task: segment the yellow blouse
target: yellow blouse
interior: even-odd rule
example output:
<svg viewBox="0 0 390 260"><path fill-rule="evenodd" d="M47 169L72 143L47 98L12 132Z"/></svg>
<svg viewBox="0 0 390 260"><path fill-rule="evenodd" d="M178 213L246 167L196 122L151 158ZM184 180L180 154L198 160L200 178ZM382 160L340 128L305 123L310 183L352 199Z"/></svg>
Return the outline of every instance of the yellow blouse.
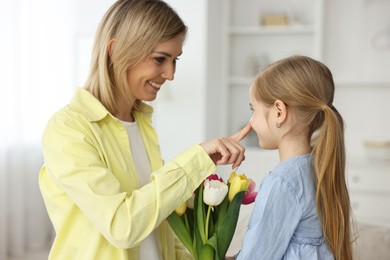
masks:
<svg viewBox="0 0 390 260"><path fill-rule="evenodd" d="M215 171L215 165L200 145L194 145L164 165L160 153L157 136L151 122L153 108L145 104L134 115L138 123L151 165L151 182L141 188L139 180L131 154L128 136L122 124L108 112L104 106L87 90L79 88L69 105L59 111L49 120L43 136L44 165L41 169L39 179L40 189L50 218L57 234L50 253L49 259L61 260L138 259L138 246L154 229L158 228L161 259L171 260L178 259L192 259L175 236L165 219L173 210L187 200L206 177Z"/></svg>

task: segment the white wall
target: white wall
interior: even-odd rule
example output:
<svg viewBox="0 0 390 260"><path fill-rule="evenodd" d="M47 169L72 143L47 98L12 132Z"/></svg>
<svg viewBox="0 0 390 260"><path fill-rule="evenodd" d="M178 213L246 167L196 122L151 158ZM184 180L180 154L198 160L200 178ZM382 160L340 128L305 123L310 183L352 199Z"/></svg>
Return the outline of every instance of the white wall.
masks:
<svg viewBox="0 0 390 260"><path fill-rule="evenodd" d="M206 68L207 70L206 61L206 20L200 18L206 15L207 9L206 4L207 0L188 1L176 0L169 0L168 2L178 13L189 28L187 38L183 49L183 53L178 62L174 81L165 83L157 99L154 103L155 109L155 126L158 133L162 152L164 160L168 160L192 144L200 142L204 139L204 128L205 123L204 116L205 112Z"/></svg>
<svg viewBox="0 0 390 260"><path fill-rule="evenodd" d="M326 0L324 47L324 61L331 69L335 79L336 87L335 105L344 117L346 124L346 137L347 151L351 160L367 159L363 141L367 139L384 140L390 140L390 120L387 103L390 98L390 17L388 13L390 9L390 1L382 0Z"/></svg>
<svg viewBox="0 0 390 260"><path fill-rule="evenodd" d="M325 55L327 63L331 66L336 78L349 81L359 82L362 81L367 82L390 81L389 64L390 66L390 1L386 0L328 0L324 2L326 7L325 24L325 35L324 39Z"/></svg>
<svg viewBox="0 0 390 260"><path fill-rule="evenodd" d="M99 0L98 2L93 0L84 0L80 1L74 0L75 4L75 8L74 12L76 17L76 22L77 26L74 32L74 48L75 64L73 73L75 78L75 84L74 88L82 86L87 78L89 71L91 53L95 34L100 21L107 10L116 0Z"/></svg>

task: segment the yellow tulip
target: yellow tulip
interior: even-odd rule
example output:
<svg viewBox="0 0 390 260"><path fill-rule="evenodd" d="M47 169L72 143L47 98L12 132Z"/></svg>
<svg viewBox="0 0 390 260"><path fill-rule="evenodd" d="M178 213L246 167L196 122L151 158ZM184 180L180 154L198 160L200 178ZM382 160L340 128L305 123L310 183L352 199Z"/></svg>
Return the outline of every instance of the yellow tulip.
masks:
<svg viewBox="0 0 390 260"><path fill-rule="evenodd" d="M247 191L251 182L252 181L248 180L245 174L238 175L235 171L233 171L230 176L228 181L230 184L229 192L228 197L230 202L231 202L236 194L241 191Z"/></svg>
<svg viewBox="0 0 390 260"><path fill-rule="evenodd" d="M188 201L185 201L184 203L177 208L176 207L175 211L178 216L181 216L185 213L187 206Z"/></svg>

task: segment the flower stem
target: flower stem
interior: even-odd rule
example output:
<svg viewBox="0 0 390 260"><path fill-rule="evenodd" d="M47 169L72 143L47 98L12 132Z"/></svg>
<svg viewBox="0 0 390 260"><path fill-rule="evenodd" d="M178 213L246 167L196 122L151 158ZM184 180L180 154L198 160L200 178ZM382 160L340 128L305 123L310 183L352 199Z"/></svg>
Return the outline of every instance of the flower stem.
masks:
<svg viewBox="0 0 390 260"><path fill-rule="evenodd" d="M205 233L206 240L208 240L209 236L208 238L208 235L209 221L211 209L211 207L209 204L206 218Z"/></svg>

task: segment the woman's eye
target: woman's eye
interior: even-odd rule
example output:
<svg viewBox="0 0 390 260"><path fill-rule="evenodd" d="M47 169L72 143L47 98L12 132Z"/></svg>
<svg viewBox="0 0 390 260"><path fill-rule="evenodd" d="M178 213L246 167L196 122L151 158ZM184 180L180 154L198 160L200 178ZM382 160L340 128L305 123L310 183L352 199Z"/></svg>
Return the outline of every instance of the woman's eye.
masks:
<svg viewBox="0 0 390 260"><path fill-rule="evenodd" d="M157 57L153 59L156 59L154 60L161 64L164 63L164 62L166 58L164 57Z"/></svg>
<svg viewBox="0 0 390 260"><path fill-rule="evenodd" d="M157 57L153 59L155 60L155 61L161 64L165 62L166 61L166 57ZM180 58L174 58L172 61L172 63L176 63L179 59Z"/></svg>

